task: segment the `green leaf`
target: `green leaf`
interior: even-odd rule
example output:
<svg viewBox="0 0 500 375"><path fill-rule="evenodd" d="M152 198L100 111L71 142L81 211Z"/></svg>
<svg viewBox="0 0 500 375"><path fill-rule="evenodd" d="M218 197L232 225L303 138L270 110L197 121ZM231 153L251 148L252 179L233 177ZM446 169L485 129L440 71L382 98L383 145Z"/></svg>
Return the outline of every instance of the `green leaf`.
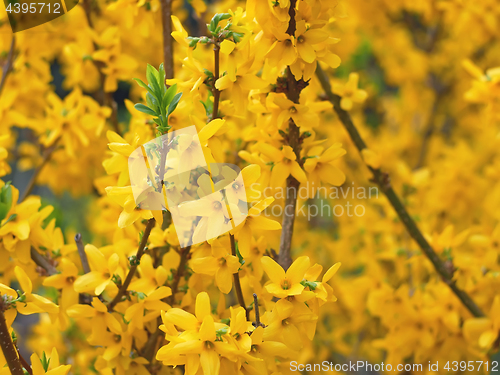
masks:
<svg viewBox="0 0 500 375"><path fill-rule="evenodd" d="M147 93L146 96L146 101L148 106L157 113L158 113L159 109L159 104L155 97L154 97L149 93Z"/></svg>
<svg viewBox="0 0 500 375"><path fill-rule="evenodd" d="M229 327L225 327L221 328L217 330L216 331L216 335L218 339L221 339L221 335L222 336L228 333L229 329Z"/></svg>
<svg viewBox="0 0 500 375"><path fill-rule="evenodd" d="M198 37L188 37L185 39L187 39L189 47L194 48L196 48L197 45L200 40L200 38Z"/></svg>
<svg viewBox="0 0 500 375"><path fill-rule="evenodd" d="M160 98L165 94L166 90L166 83L165 85L166 76L163 63L161 63L159 67L159 83L161 88L162 94L160 97Z"/></svg>
<svg viewBox="0 0 500 375"><path fill-rule="evenodd" d="M244 35L243 33L231 32L231 34L235 42L235 43L239 43L243 37Z"/></svg>
<svg viewBox="0 0 500 375"><path fill-rule="evenodd" d="M174 84L166 91L163 97L162 103L162 107L164 108L168 108L177 91L177 86L178 85Z"/></svg>
<svg viewBox="0 0 500 375"><path fill-rule="evenodd" d="M0 227L15 219L17 216L17 214L13 214L1 225L0 226Z"/></svg>
<svg viewBox="0 0 500 375"><path fill-rule="evenodd" d="M153 91L153 96L157 98L161 98L162 96L162 91L159 84L159 72L154 67L149 64L148 63L147 69L147 73L146 73L149 85L152 87Z"/></svg>
<svg viewBox="0 0 500 375"><path fill-rule="evenodd" d="M150 108L143 104L139 103L138 103L134 105L134 107L135 109L146 114L155 116L158 114Z"/></svg>
<svg viewBox="0 0 500 375"><path fill-rule="evenodd" d="M302 280L304 281L301 281L301 285L303 285L305 287L309 287L309 289L314 290L315 290L318 284L317 282L310 281L306 280Z"/></svg>
<svg viewBox="0 0 500 375"><path fill-rule="evenodd" d="M40 357L40 361L45 372L47 372L50 364L50 357L48 360L45 353L43 350L42 357L41 359Z"/></svg>
<svg viewBox="0 0 500 375"><path fill-rule="evenodd" d="M146 298L148 296L145 293L141 292L137 292L137 296L139 300L142 300Z"/></svg>
<svg viewBox="0 0 500 375"><path fill-rule="evenodd" d="M11 182L7 182L0 190L0 221L2 221L7 215L12 205L12 191L10 183Z"/></svg>
<svg viewBox="0 0 500 375"><path fill-rule="evenodd" d="M145 83L141 80L137 78L134 78L134 79L138 84L140 86L148 90L148 92L152 95L154 95L154 93L152 89Z"/></svg>
<svg viewBox="0 0 500 375"><path fill-rule="evenodd" d="M175 95L170 103L168 108L167 115L168 116L175 110L182 96L182 93L179 93Z"/></svg>
<svg viewBox="0 0 500 375"><path fill-rule="evenodd" d="M223 20L231 18L231 14L227 13L218 13L214 15L209 25L207 25L208 29L211 33L217 33L218 24Z"/></svg>

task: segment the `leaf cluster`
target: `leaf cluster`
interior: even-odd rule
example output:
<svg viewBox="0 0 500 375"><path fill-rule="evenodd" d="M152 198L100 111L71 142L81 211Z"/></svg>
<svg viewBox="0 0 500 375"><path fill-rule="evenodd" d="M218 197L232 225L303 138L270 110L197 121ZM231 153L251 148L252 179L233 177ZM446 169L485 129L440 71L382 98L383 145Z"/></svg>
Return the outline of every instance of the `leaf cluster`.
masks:
<svg viewBox="0 0 500 375"><path fill-rule="evenodd" d="M148 64L146 73L148 84L137 78L134 79L139 85L147 90L146 99L147 105L140 103L135 104L134 108L141 112L156 117L152 120L157 124L157 129L160 134L165 134L172 128L168 123L168 118L170 115L176 108L182 96L182 93L177 93L177 85L173 85L167 89L166 82L165 84L166 78L163 63L159 65L159 70L149 64Z"/></svg>

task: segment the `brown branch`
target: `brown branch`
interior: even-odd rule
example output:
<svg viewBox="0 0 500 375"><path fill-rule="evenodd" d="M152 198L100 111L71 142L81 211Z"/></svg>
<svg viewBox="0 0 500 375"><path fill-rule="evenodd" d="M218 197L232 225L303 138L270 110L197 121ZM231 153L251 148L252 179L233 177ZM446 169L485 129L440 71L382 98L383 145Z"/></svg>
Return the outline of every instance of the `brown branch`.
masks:
<svg viewBox="0 0 500 375"><path fill-rule="evenodd" d="M260 326L265 327L265 325L260 321L260 317L259 304L257 294L253 293L254 303L255 317L255 321L253 324L256 328Z"/></svg>
<svg viewBox="0 0 500 375"><path fill-rule="evenodd" d="M121 302L121 298L126 294L128 286L131 282L146 248L147 243L151 232L156 223L155 219L151 217L148 221L137 252L136 255L136 259L133 264L132 264L125 280L121 286L117 294L113 299L108 305L108 311L112 311L117 303Z"/></svg>
<svg viewBox="0 0 500 375"><path fill-rule="evenodd" d="M424 131L418 159L414 169L418 169L424 165L425 160L428 150L430 141L436 127L436 119L439 108L445 96L449 91L449 87L445 85L441 82L437 76L431 73L428 78L430 85L433 89L435 93L435 96L426 126Z"/></svg>
<svg viewBox="0 0 500 375"><path fill-rule="evenodd" d="M8 53L7 60L3 68L2 76L0 82L0 96L6 83L7 77L10 72L12 69L14 59L15 45L15 36L13 35L10 48Z"/></svg>
<svg viewBox="0 0 500 375"><path fill-rule="evenodd" d="M120 135L120 131L118 121L118 108L116 103L113 98L112 93L106 93L104 90L104 85L106 77L102 70L105 66L104 62L92 60L92 62L99 72L100 80L100 85L101 89L97 98L100 105L103 106L107 106L111 108L112 112L111 111L110 122L114 131ZM91 18L92 10L91 0L83 0L83 6L85 13L88 25L93 30L93 22ZM94 42L93 43L94 50L99 50L99 46Z"/></svg>
<svg viewBox="0 0 500 375"><path fill-rule="evenodd" d="M220 48L219 44L215 41L213 50L214 52L214 68L213 89L214 103L213 105L212 120L219 117L219 108L220 96L220 92L215 86L216 81L219 79L220 71Z"/></svg>
<svg viewBox="0 0 500 375"><path fill-rule="evenodd" d="M212 115L212 120L218 118L219 112L220 91L215 87L215 82L219 79L220 71L220 47L217 40L215 41L213 50L214 52L214 70L213 89L214 101ZM246 319L249 320L249 311L245 304L240 281L239 275L239 271L233 274L234 284L235 290L239 304L245 309ZM230 234L231 251L233 256L236 256L236 247L234 235Z"/></svg>
<svg viewBox="0 0 500 375"><path fill-rule="evenodd" d="M46 271L48 276L56 274L58 272L54 265L50 262L48 258L47 258L41 254L33 247L31 247L31 257L34 262L40 267Z"/></svg>
<svg viewBox="0 0 500 375"><path fill-rule="evenodd" d="M249 313L250 313L249 309L247 309L244 299L242 291L241 284L239 276L239 271L235 272L233 276L235 286L235 290L237 297L240 306L244 308L246 315L246 319L250 321ZM236 256L236 248L234 235L230 234L231 251L233 256Z"/></svg>
<svg viewBox="0 0 500 375"><path fill-rule="evenodd" d="M87 256L85 252L81 234L77 232L74 239L76 243L78 251L79 256L81 260L83 270L85 274L90 272L90 267L89 265Z"/></svg>
<svg viewBox="0 0 500 375"><path fill-rule="evenodd" d="M28 373L29 375L33 375L33 372L31 367L24 357L22 355L18 347L16 345L16 349L20 360L23 367Z"/></svg>
<svg viewBox="0 0 500 375"><path fill-rule="evenodd" d="M171 35L172 31L172 23L171 19L172 13L172 0L161 0L162 23L163 31L163 55L165 74L167 79L172 79L174 76L174 58L173 39Z"/></svg>
<svg viewBox="0 0 500 375"><path fill-rule="evenodd" d="M6 309L6 302L4 299L7 295L0 295L0 345L8 366L12 375L24 375L23 368L16 349L12 340L6 321L4 313Z"/></svg>
<svg viewBox="0 0 500 375"><path fill-rule="evenodd" d="M26 187L20 200L20 202L24 201L29 195L32 191L36 183L37 178L45 166L50 160L54 152L58 147L61 136L59 136L52 145L44 149L43 154L42 161L40 165L36 168L31 178Z"/></svg>
<svg viewBox="0 0 500 375"><path fill-rule="evenodd" d="M442 261L423 235L415 222L411 217L400 199L391 186L388 174L367 165L373 176L373 182L375 182L386 196L401 221L410 235L415 241L426 256L431 262L443 281L448 285L453 292L474 317L484 317L485 315L466 292L458 288L453 278L453 267ZM348 112L342 109L340 105L341 96L333 94L328 78L325 73L318 64L316 74L324 91L333 105L336 113L340 120L359 152L367 147L356 128Z"/></svg>
<svg viewBox="0 0 500 375"><path fill-rule="evenodd" d="M286 271L292 263L291 248L294 224L295 221L298 190L300 183L291 174L286 181L286 191L285 208L282 223L282 228L279 253L278 258L278 262ZM300 155L301 150L300 135L300 129L291 118L288 125L288 133L285 139L293 150L300 164ZM286 76L287 87L285 92L288 99L295 103L299 103L300 94L302 89L295 77L292 73L290 67L287 67ZM295 16L296 12L295 8L296 4L296 0L291 0L289 11L290 20L286 33L293 37L296 30L296 25Z"/></svg>
<svg viewBox="0 0 500 375"><path fill-rule="evenodd" d="M168 302L172 307L175 303L175 295L178 291L179 284L182 277L183 277L187 262L190 258L190 254L191 246L189 246L180 250L180 260L179 265L173 279L171 286L172 295L168 298Z"/></svg>

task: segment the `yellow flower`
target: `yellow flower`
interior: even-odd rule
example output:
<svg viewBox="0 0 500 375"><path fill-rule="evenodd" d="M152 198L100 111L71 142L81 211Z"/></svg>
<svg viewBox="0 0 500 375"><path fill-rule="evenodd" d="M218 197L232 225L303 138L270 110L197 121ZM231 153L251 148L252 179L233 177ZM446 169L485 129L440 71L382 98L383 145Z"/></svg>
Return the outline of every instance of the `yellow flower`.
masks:
<svg viewBox="0 0 500 375"><path fill-rule="evenodd" d="M59 307L46 298L32 293L32 284L31 280L26 273L20 266L16 266L14 270L15 274L23 292L22 298L23 299L16 303L16 308L19 313L26 315L45 312L49 313L52 320L59 312Z"/></svg>
<svg viewBox="0 0 500 375"><path fill-rule="evenodd" d="M326 182L335 186L341 186L345 181L345 174L338 168L333 163L347 152L342 148L340 143L336 143L326 150L321 146L315 146L311 148L307 154L307 158L304 164L304 168L308 173L308 180L317 189L320 185L320 181Z"/></svg>
<svg viewBox="0 0 500 375"><path fill-rule="evenodd" d="M297 104L286 98L284 94L280 94L270 93L266 100L267 107L271 110L273 118L276 122L278 128L283 130L288 127L289 118L293 120L297 126L304 128L310 128L319 121L316 114L312 112L310 106L303 104Z"/></svg>
<svg viewBox="0 0 500 375"><path fill-rule="evenodd" d="M0 229L0 236L3 240L2 243L4 248L10 252L15 252L17 258L23 263L28 263L31 261L30 250L31 246L36 248L43 247L50 248L49 237L42 227L42 223L52 211L53 207L47 206L39 210L41 206L41 198L30 196L23 202L17 205L13 204L6 216ZM8 187L11 191L12 197L17 200L18 191L12 187Z"/></svg>
<svg viewBox="0 0 500 375"><path fill-rule="evenodd" d="M186 374L195 374L201 366L204 375L216 375L220 373L221 356L232 358L239 352L223 338L229 331L229 327L224 324L215 322L211 314L210 300L206 291L197 295L194 315L177 308L173 308L162 314L162 320L164 324L160 327L163 331L175 333L174 325L184 330L179 335L174 337L167 334L167 338L170 342L159 349L156 355L157 360L162 361L164 365L185 365ZM219 333L220 339L216 339Z"/></svg>
<svg viewBox="0 0 500 375"><path fill-rule="evenodd" d="M144 324L153 320L160 316L160 311L167 310L171 307L162 300L171 295L172 295L171 289L165 286L161 286L147 295L141 292L134 292L137 296L137 301L129 306L126 311L124 317L129 322L128 327L128 332L133 333L135 329L144 330Z"/></svg>
<svg viewBox="0 0 500 375"><path fill-rule="evenodd" d="M43 358L47 367L45 369L41 360L37 354L33 353L30 358L33 375L67 375L71 368L71 365L60 365L59 356L56 349L53 347L50 358L47 359L44 354Z"/></svg>
<svg viewBox="0 0 500 375"><path fill-rule="evenodd" d="M62 258L58 268L62 271L59 273L48 277L44 279L43 284L45 286L53 287L61 290L60 308L64 311L71 306L78 303L78 292L74 289L73 285L78 275L78 269L73 262L72 262L67 258Z"/></svg>
<svg viewBox="0 0 500 375"><path fill-rule="evenodd" d="M131 282L129 289L139 292L142 292L148 295L156 290L158 286L164 285L168 277L168 271L163 266L159 266L155 269L153 265L153 260L149 254L144 254L141 258L140 263L138 267L138 272L141 277ZM157 230L162 233L161 229L156 227L154 230ZM150 239L151 241L151 234Z"/></svg>
<svg viewBox="0 0 500 375"><path fill-rule="evenodd" d="M131 186L122 187L110 186L105 189L109 197L123 208L118 220L118 225L120 228L124 228L134 223L138 220L143 219L148 220L154 216L156 220L162 222L161 211L157 210L152 211L140 209L136 204L132 188ZM141 200L145 200L149 201L158 202L158 204L165 204L165 200L162 194L158 193L153 187L148 185L147 188L139 188L139 190L144 193L141 196ZM155 213L161 213L158 215Z"/></svg>
<svg viewBox="0 0 500 375"><path fill-rule="evenodd" d="M195 255L191 261L191 266L194 272L208 275L215 276L215 281L217 286L222 293L228 294L232 288L232 277L234 273L237 273L241 265L237 257L232 255L231 256L230 246L228 242L228 237L226 236L223 243L219 238L214 240L211 245L211 255L207 256L195 257Z"/></svg>
<svg viewBox="0 0 500 375"><path fill-rule="evenodd" d="M0 177L4 176L10 173L11 169L7 161L8 156L8 152L6 146L10 136L9 134L3 134L5 135L0 135Z"/></svg>
<svg viewBox="0 0 500 375"><path fill-rule="evenodd" d="M362 157L364 162L369 166L375 169L379 169L381 165L382 160L380 155L374 151L368 148L364 148L361 152Z"/></svg>
<svg viewBox="0 0 500 375"><path fill-rule="evenodd" d="M252 348L252 355L263 361L257 361L247 362L243 364L243 368L247 370L251 374L264 374L268 373L268 358L281 358L285 359L290 358L295 358L298 354L296 351L292 350L282 342L278 341L273 341L268 339L264 340L264 335L265 329L261 326L255 329L251 334Z"/></svg>
<svg viewBox="0 0 500 375"><path fill-rule="evenodd" d="M295 34L296 42L296 47L299 55L305 62L310 63L315 62L316 56L314 45L323 42L328 39L329 35L327 31L318 29L307 28L305 20L302 20L298 22L297 21Z"/></svg>
<svg viewBox="0 0 500 375"><path fill-rule="evenodd" d="M274 66L289 65L293 64L297 58L297 51L295 47L295 41L294 37L286 33L273 29L273 32L276 39L268 51L266 55L269 59L269 63Z"/></svg>
<svg viewBox="0 0 500 375"><path fill-rule="evenodd" d="M226 90L231 92L231 100L235 107L236 113L242 113L246 106L248 94L249 90L260 89L264 89L268 84L261 78L253 74L249 73L250 67L252 66L253 60L251 59L243 65L239 66L235 75L229 74L222 76L216 81L215 86L220 91Z"/></svg>
<svg viewBox="0 0 500 375"><path fill-rule="evenodd" d="M124 186L129 183L130 179L128 161L129 163L129 157L136 148L140 145L142 140L138 133L130 144L123 138L115 132L109 131L106 134L109 141L108 146L112 152L110 157L103 162L103 166L108 174L119 174L118 181L118 186Z"/></svg>
<svg viewBox="0 0 500 375"><path fill-rule="evenodd" d="M298 325L310 321L316 321L317 317L312 313L304 303L293 303L285 299L282 299L276 302L272 311L264 316L263 321L268 325L264 330L263 336L264 340L271 340L280 341L293 350L298 351L303 347L304 335L300 333ZM314 331L311 333L314 335Z"/></svg>
<svg viewBox="0 0 500 375"><path fill-rule="evenodd" d="M300 295L304 289L304 285L301 284L305 274L310 265L310 259L306 256L301 256L295 260L286 272L283 269L279 264L270 257L264 256L261 260L264 270L270 279L271 281L265 285L266 290L271 294L279 298L284 298L290 296Z"/></svg>
<svg viewBox="0 0 500 375"><path fill-rule="evenodd" d="M105 304L96 297L94 297L90 305L84 304L80 304L74 305L67 309L68 316L77 320L91 318L91 325L90 325L92 333L87 340L90 344L101 345L100 341L103 334L107 334L113 332L118 335L120 334L122 330L119 322L108 310Z"/></svg>
<svg viewBox="0 0 500 375"><path fill-rule="evenodd" d="M500 296L496 295L494 299L492 306L490 310L489 317L481 318L470 318L465 321L463 327L464 337L475 345L478 345L481 350L489 350L492 346L499 335L500 327Z"/></svg>
<svg viewBox="0 0 500 375"><path fill-rule="evenodd" d="M85 247L85 252L87 256L91 270L92 271L81 276L75 281L74 286L75 291L79 293L94 293L99 296L109 286L113 286L116 290L116 285L112 280L113 276L116 274L123 278L124 276L123 272L119 264L119 258L118 254L114 253L107 259L105 258L104 254L91 244L87 244Z"/></svg>
<svg viewBox="0 0 500 375"><path fill-rule="evenodd" d="M333 84L333 92L341 96L341 106L343 110L349 111L353 108L353 103L362 103L366 100L367 96L367 92L358 88L359 75L356 73L350 73L348 81L345 85Z"/></svg>
<svg viewBox="0 0 500 375"><path fill-rule="evenodd" d="M103 62L106 66L102 70L105 76L104 89L105 92L113 92L117 90L118 84L117 86L118 80L126 80L130 78L138 65L136 59L129 55L122 52L121 50L121 46L118 27L108 27L102 34L97 42L102 48L92 53L92 57L94 60Z"/></svg>
<svg viewBox="0 0 500 375"><path fill-rule="evenodd" d="M257 150L266 156L274 163L272 169L270 182L273 187L277 187L279 188L283 186L287 178L291 175L296 178L299 182L304 183L308 181L305 173L296 160L296 156L293 150L290 146L283 146L282 150L280 150L275 147L261 142L257 144Z"/></svg>
<svg viewBox="0 0 500 375"><path fill-rule="evenodd" d="M252 235L253 230L277 230L281 229L281 224L274 220L262 216L261 212L269 206L274 201L274 197L269 197L252 206L249 210L246 218L234 231L238 233L238 243L240 252L243 257L246 258L250 255L250 250Z"/></svg>

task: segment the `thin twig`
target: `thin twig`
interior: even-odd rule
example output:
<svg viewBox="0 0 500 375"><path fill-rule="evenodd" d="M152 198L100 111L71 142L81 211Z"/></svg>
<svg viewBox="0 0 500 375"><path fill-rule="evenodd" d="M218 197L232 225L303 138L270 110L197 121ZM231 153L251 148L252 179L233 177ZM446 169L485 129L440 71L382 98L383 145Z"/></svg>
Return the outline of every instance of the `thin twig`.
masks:
<svg viewBox="0 0 500 375"><path fill-rule="evenodd" d="M255 318L254 327L256 327L256 328L260 326L265 327L265 325L260 321L260 317L259 304L257 294L253 293L254 302Z"/></svg>
<svg viewBox="0 0 500 375"><path fill-rule="evenodd" d="M92 60L92 62L97 69L99 73L100 77L100 91L98 97L98 101L101 106L106 106L110 107L112 111L110 117L110 122L114 130L118 135L120 132L118 121L118 109L117 104L113 97L112 93L104 91L104 85L106 77L102 70L106 65L101 61ZM83 0L83 6L89 28L93 29L93 22L91 17L92 11L92 7L91 0ZM95 51L99 50L97 43L93 42L93 46Z"/></svg>
<svg viewBox="0 0 500 375"><path fill-rule="evenodd" d="M16 349L20 360L23 367L28 373L29 375L33 375L33 372L31 367L24 357L22 355L19 349L16 344Z"/></svg>
<svg viewBox="0 0 500 375"><path fill-rule="evenodd" d="M219 114L220 91L215 87L215 82L219 79L220 71L220 45L216 42L213 49L214 53L214 67L213 90L213 94L214 100L212 116L212 120L218 118Z"/></svg>
<svg viewBox="0 0 500 375"><path fill-rule="evenodd" d="M43 154L42 162L35 170L31 178L26 187L20 200L20 202L24 201L29 195L32 191L35 186L37 178L45 166L50 160L54 152L58 148L61 137L59 136L52 145L44 149Z"/></svg>
<svg viewBox="0 0 500 375"><path fill-rule="evenodd" d="M168 302L171 306L175 304L175 296L178 291L178 288L185 271L187 262L190 258L190 254L191 246L187 246L186 248L180 250L180 260L179 265L175 274L171 285L171 289L172 295L168 297Z"/></svg>
<svg viewBox="0 0 500 375"><path fill-rule="evenodd" d="M453 292L474 317L484 317L485 315L466 292L458 288L453 278L453 267L445 263L441 259L428 242L402 203L398 196L392 188L388 174L367 165L373 176L373 182L375 182L386 196L410 235L415 241L423 252L431 262L443 281L448 285ZM340 105L341 96L333 94L328 78L325 73L318 64L316 74L323 88L340 120L359 152L367 147L356 128L348 112L342 109Z"/></svg>
<svg viewBox="0 0 500 375"><path fill-rule="evenodd" d="M6 63L3 68L2 76L0 82L0 96L6 83L7 77L10 72L12 69L14 59L15 43L15 36L13 35L10 48L8 54Z"/></svg>
<svg viewBox="0 0 500 375"><path fill-rule="evenodd" d="M219 111L220 91L214 86L219 77L220 71L220 47L217 41L216 41L213 48L214 54L214 70L213 89L214 101L212 113L212 120L219 117ZM246 319L249 320L249 311L246 306L244 299L239 276L239 271L233 274L234 284L235 290L239 304L245 309ZM236 247L234 235L230 234L230 240L232 255L236 257Z"/></svg>
<svg viewBox="0 0 500 375"><path fill-rule="evenodd" d="M163 31L163 54L165 74L167 79L172 79L174 76L174 58L173 39L171 35L172 31L172 23L171 19L172 13L172 0L161 0L162 21Z"/></svg>
<svg viewBox="0 0 500 375"><path fill-rule="evenodd" d="M74 239L76 243L78 251L81 261L83 270L85 274L90 272L90 268L87 256L85 252L81 234L77 232Z"/></svg>
<svg viewBox="0 0 500 375"><path fill-rule="evenodd" d="M435 97L423 135L422 142L418 159L414 169L418 169L424 165L425 160L428 150L430 141L432 136L435 131L436 125L436 119L439 108L445 97L447 92L449 91L449 87L445 85L440 81L436 75L430 73L429 78L430 86L432 87L435 93Z"/></svg>
<svg viewBox="0 0 500 375"><path fill-rule="evenodd" d="M121 286L117 294L113 299L108 305L108 311L112 311L117 303L121 302L121 298L127 293L127 289L133 278L136 271L141 258L145 251L146 247L151 231L154 227L156 223L155 219L151 217L148 221L137 252L136 254L136 258L133 265L132 264L125 280Z"/></svg>
<svg viewBox="0 0 500 375"><path fill-rule="evenodd" d="M247 309L244 299L242 291L241 284L239 276L239 272L237 270L237 272L233 274L233 277L235 286L235 290L239 304L245 309L246 317L247 320L250 320L249 313L250 313L249 309ZM230 239L232 255L236 257L236 248L234 235L230 234Z"/></svg>
<svg viewBox="0 0 500 375"><path fill-rule="evenodd" d="M6 321L4 313L6 309L6 303L4 299L5 295L0 295L0 345L6 361L12 375L24 375L23 368L16 349L12 340Z"/></svg>
<svg viewBox="0 0 500 375"><path fill-rule="evenodd" d="M278 258L278 262L286 271L292 263L291 250L293 231L296 213L297 197L298 190L300 183L291 174L286 181L286 191L285 208L282 223L282 228L279 253ZM301 165L300 151L301 153L300 133L300 129L290 117L288 127L288 133L285 139L294 152L297 159ZM299 103L300 94L302 89L300 88L299 83L291 71L290 67L287 67L286 74L286 80L287 84L286 95L288 99L295 103ZM291 36L295 36L296 26L295 16L296 12L295 8L296 4L296 0L291 0L289 10L290 21L286 32Z"/></svg>
<svg viewBox="0 0 500 375"><path fill-rule="evenodd" d="M45 270L48 276L56 274L58 272L54 265L47 258L41 254L33 247L31 247L31 257L34 262L40 267Z"/></svg>

